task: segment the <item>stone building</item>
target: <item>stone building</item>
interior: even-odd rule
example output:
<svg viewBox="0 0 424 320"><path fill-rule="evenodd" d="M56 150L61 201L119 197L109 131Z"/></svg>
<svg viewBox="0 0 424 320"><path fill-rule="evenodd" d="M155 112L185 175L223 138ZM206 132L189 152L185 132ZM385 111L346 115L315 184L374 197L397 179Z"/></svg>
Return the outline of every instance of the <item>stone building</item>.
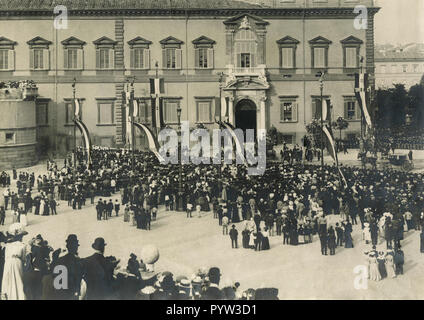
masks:
<svg viewBox="0 0 424 320"><path fill-rule="evenodd" d="M424 75L424 44L411 43L407 45L397 47L388 45L376 46L375 59L376 72L375 70L376 84L376 88L387 88L391 87L395 84L404 84L407 90L408 88L419 83Z"/></svg>
<svg viewBox="0 0 424 320"><path fill-rule="evenodd" d="M134 79L135 95L139 102L139 121L146 123L151 122L150 91L149 80L157 75L164 79L164 121L171 126L176 126L178 105L182 108L182 120L188 120L193 128L200 122L208 128L217 128L214 117L216 104L221 94L228 99L230 123L242 128L278 128L288 143L299 143L306 132L305 127L312 119L320 90L317 73L325 70L323 96L331 101L333 117L343 116L350 121L349 129L343 133L347 136L358 135L360 114L354 95L354 73L359 71L360 56L364 56L364 65L373 82L374 64L374 16L378 11L371 0L293 0L259 4L228 0L189 1L143 0L136 1L124 0L89 0L84 2L62 1L62 5L67 8L67 20L62 22L63 13L55 13L50 1L40 0L19 1L12 0L0 6L0 81L30 79L38 85L37 114L38 137L51 152L63 153L73 148L72 81L76 79L76 96L81 99L81 117L87 126L95 145L123 146L122 95L128 79ZM368 6L367 29L355 28L354 21L358 15L353 9L358 3ZM220 73L224 74L220 90Z"/></svg>

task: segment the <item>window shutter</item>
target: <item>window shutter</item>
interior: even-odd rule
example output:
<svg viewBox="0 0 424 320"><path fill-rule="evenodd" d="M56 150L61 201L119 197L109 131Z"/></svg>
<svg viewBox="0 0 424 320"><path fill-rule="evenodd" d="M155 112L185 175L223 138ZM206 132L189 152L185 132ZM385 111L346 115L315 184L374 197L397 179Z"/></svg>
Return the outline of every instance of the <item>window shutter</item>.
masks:
<svg viewBox="0 0 424 320"><path fill-rule="evenodd" d="M49 70L50 68L50 53L49 49L44 49L43 52L43 69L45 70Z"/></svg>
<svg viewBox="0 0 424 320"><path fill-rule="evenodd" d="M214 67L214 50L213 48L209 48L207 54L208 52L208 60L207 64L208 63L207 67L210 69L213 69Z"/></svg>
<svg viewBox="0 0 424 320"><path fill-rule="evenodd" d="M313 99L312 102L312 119L316 119L317 107L317 99Z"/></svg>
<svg viewBox="0 0 424 320"><path fill-rule="evenodd" d="M144 49L143 52L143 69L150 69L150 50L148 49Z"/></svg>
<svg viewBox="0 0 424 320"><path fill-rule="evenodd" d="M162 68L165 69L167 68L167 60L166 49L162 49Z"/></svg>
<svg viewBox="0 0 424 320"><path fill-rule="evenodd" d="M237 57L237 63L236 67L241 67L241 53L238 53L236 59Z"/></svg>
<svg viewBox="0 0 424 320"><path fill-rule="evenodd" d="M96 69L100 69L100 49L96 49Z"/></svg>
<svg viewBox="0 0 424 320"><path fill-rule="evenodd" d="M8 53L8 69L11 70L15 70L15 54L14 50L9 50Z"/></svg>
<svg viewBox="0 0 424 320"><path fill-rule="evenodd" d="M64 49L64 69L68 69L68 49Z"/></svg>
<svg viewBox="0 0 424 320"><path fill-rule="evenodd" d="M114 64L115 58L114 60L115 56L115 51L114 49L110 49L108 50L109 58L109 69L115 69L115 62Z"/></svg>
<svg viewBox="0 0 424 320"><path fill-rule="evenodd" d="M180 49L176 49L175 52L175 57L176 61L175 63L176 69L181 69L182 65L182 50Z"/></svg>
<svg viewBox="0 0 424 320"><path fill-rule="evenodd" d="M34 56L35 52L34 49L30 49L30 53L29 66L32 71L34 68Z"/></svg>
<svg viewBox="0 0 424 320"><path fill-rule="evenodd" d="M344 103L344 118L347 119L348 119L348 103L346 100Z"/></svg>
<svg viewBox="0 0 424 320"><path fill-rule="evenodd" d="M83 69L84 65L84 58L83 49L78 49L77 52L77 68L81 70Z"/></svg>
<svg viewBox="0 0 424 320"><path fill-rule="evenodd" d="M252 53L251 54L251 62L250 67L256 67L256 63L255 58L256 60L256 55Z"/></svg>
<svg viewBox="0 0 424 320"><path fill-rule="evenodd" d="M130 69L135 69L135 49L130 49Z"/></svg>
<svg viewBox="0 0 424 320"><path fill-rule="evenodd" d="M201 68L200 63L200 50L201 49L197 48L195 50L195 68Z"/></svg>
<svg viewBox="0 0 424 320"><path fill-rule="evenodd" d="M292 104L292 121L297 122L298 120L298 103L294 102Z"/></svg>
<svg viewBox="0 0 424 320"><path fill-rule="evenodd" d="M355 112L356 118L357 120L361 120L361 110L359 106L359 103L355 102Z"/></svg>

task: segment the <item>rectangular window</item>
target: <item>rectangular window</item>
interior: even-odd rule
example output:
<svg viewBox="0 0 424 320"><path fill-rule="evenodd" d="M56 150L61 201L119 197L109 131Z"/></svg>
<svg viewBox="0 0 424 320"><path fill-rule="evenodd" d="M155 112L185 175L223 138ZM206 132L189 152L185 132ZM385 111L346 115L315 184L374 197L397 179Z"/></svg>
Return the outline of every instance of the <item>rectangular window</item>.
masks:
<svg viewBox="0 0 424 320"><path fill-rule="evenodd" d="M198 101L197 104L197 122L200 123L208 123L212 122L211 115L211 101Z"/></svg>
<svg viewBox="0 0 424 320"><path fill-rule="evenodd" d="M165 101L164 106L164 122L167 123L176 123L178 122L177 111L178 106L178 102L172 101Z"/></svg>
<svg viewBox="0 0 424 320"><path fill-rule="evenodd" d="M348 101L347 103L346 101L347 115L347 119L350 120L355 120L356 118L356 109L355 102L353 101Z"/></svg>
<svg viewBox="0 0 424 320"><path fill-rule="evenodd" d="M98 124L102 125L103 124L113 124L114 122L114 103L112 102L108 102L104 101L106 102L99 102L98 105Z"/></svg>
<svg viewBox="0 0 424 320"><path fill-rule="evenodd" d="M325 58L326 48L314 48L314 68L324 68L326 67Z"/></svg>
<svg viewBox="0 0 424 320"><path fill-rule="evenodd" d="M198 51L198 68L208 68L208 49L206 48L199 48Z"/></svg>
<svg viewBox="0 0 424 320"><path fill-rule="evenodd" d="M171 69L175 69L176 67L176 50L174 49L166 49L166 68Z"/></svg>
<svg viewBox="0 0 424 320"><path fill-rule="evenodd" d="M405 65L402 65L402 69L403 73L406 73L407 71L407 67L409 66Z"/></svg>
<svg viewBox="0 0 424 320"><path fill-rule="evenodd" d="M69 101L65 102L65 118L66 124L73 124L73 123L75 116L74 106L72 102ZM82 119L82 102L80 99L79 104L80 109L79 114L81 121Z"/></svg>
<svg viewBox="0 0 424 320"><path fill-rule="evenodd" d="M345 47L346 61L346 68L357 68L357 60L358 62L357 55L357 48L353 48L347 47L346 49Z"/></svg>
<svg viewBox="0 0 424 320"><path fill-rule="evenodd" d="M48 103L38 103L36 109L36 117L37 125L40 126L44 126L48 125Z"/></svg>
<svg viewBox="0 0 424 320"><path fill-rule="evenodd" d="M67 52L67 61L68 65L64 68L71 69L78 69L78 49L68 49Z"/></svg>
<svg viewBox="0 0 424 320"><path fill-rule="evenodd" d="M312 118L315 119L321 119L321 113L322 115L321 106L321 99L319 98L313 98L312 103ZM329 106L331 105L331 101L329 98L325 98L324 96L324 98L327 102L327 106ZM328 110L327 108L327 112L330 112L329 108Z"/></svg>
<svg viewBox="0 0 424 320"><path fill-rule="evenodd" d="M42 49L34 49L34 69L44 69L43 62L43 54L44 50Z"/></svg>
<svg viewBox="0 0 424 320"><path fill-rule="evenodd" d="M148 101L149 100L139 100L138 105L138 109L139 107L138 113L139 121L142 123L151 123L152 121L152 112L150 104Z"/></svg>
<svg viewBox="0 0 424 320"><path fill-rule="evenodd" d="M99 48L101 49L97 49L96 56L96 68L99 69L109 69L111 63L110 58L110 53L111 49L107 48Z"/></svg>
<svg viewBox="0 0 424 320"><path fill-rule="evenodd" d="M140 48L133 49L134 51L134 69L143 69L144 65L144 49Z"/></svg>
<svg viewBox="0 0 424 320"><path fill-rule="evenodd" d="M295 102L293 101L281 101L280 107L281 107L280 117L280 121L283 122L296 122L297 120L297 106Z"/></svg>
<svg viewBox="0 0 424 320"><path fill-rule="evenodd" d="M8 59L9 55L9 50L0 50L0 70L8 70L9 68L9 63Z"/></svg>
<svg viewBox="0 0 424 320"><path fill-rule="evenodd" d="M288 68L286 69L293 68L294 68L293 53L294 49L292 48L281 48L281 53L282 57L281 62L282 60L282 68Z"/></svg>
<svg viewBox="0 0 424 320"><path fill-rule="evenodd" d="M248 53L241 53L241 65L239 65L243 68L249 68L251 65L251 55Z"/></svg>
<svg viewBox="0 0 424 320"><path fill-rule="evenodd" d="M5 133L5 142L8 143L14 143L15 141L15 133Z"/></svg>
<svg viewBox="0 0 424 320"><path fill-rule="evenodd" d="M418 64L414 64L413 67L413 71L414 73L418 73L419 71L419 65Z"/></svg>

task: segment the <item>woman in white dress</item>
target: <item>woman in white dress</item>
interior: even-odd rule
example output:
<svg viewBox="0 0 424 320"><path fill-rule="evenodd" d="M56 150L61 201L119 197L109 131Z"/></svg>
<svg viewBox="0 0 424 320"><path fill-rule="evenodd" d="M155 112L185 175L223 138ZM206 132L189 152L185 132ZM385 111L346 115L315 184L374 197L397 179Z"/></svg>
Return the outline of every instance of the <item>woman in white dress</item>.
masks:
<svg viewBox="0 0 424 320"><path fill-rule="evenodd" d="M22 211L20 215L20 220L19 222L23 225L21 226L26 227L28 224L27 213L24 211Z"/></svg>
<svg viewBox="0 0 424 320"><path fill-rule="evenodd" d="M27 233L24 228L20 223L14 223L9 228L8 234L10 238L9 242L5 245L5 260L1 292L7 300L25 300L25 296L23 286L23 268L26 255L26 245L22 243L22 239Z"/></svg>
<svg viewBox="0 0 424 320"><path fill-rule="evenodd" d="M378 267L378 262L376 256L374 252L372 252L369 256L368 263L369 261L369 276L370 280L376 281L380 281L381 280L381 276Z"/></svg>
<svg viewBox="0 0 424 320"><path fill-rule="evenodd" d="M396 276L395 268L394 264L394 260L393 256L389 251L386 255L385 262L386 269L388 278L395 278Z"/></svg>
<svg viewBox="0 0 424 320"><path fill-rule="evenodd" d="M41 215L43 215L44 212L45 202L44 198L41 198L40 202L40 206L39 213Z"/></svg>

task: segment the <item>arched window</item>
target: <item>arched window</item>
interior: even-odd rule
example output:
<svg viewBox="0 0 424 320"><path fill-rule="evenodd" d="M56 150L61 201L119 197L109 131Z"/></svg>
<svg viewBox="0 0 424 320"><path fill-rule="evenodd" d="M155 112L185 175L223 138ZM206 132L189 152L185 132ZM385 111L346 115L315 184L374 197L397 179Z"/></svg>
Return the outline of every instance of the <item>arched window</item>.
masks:
<svg viewBox="0 0 424 320"><path fill-rule="evenodd" d="M234 49L235 57L236 67L241 68L246 68L255 67L257 63L256 61L257 47L257 39L256 34L252 31L248 29L240 29L235 35Z"/></svg>

